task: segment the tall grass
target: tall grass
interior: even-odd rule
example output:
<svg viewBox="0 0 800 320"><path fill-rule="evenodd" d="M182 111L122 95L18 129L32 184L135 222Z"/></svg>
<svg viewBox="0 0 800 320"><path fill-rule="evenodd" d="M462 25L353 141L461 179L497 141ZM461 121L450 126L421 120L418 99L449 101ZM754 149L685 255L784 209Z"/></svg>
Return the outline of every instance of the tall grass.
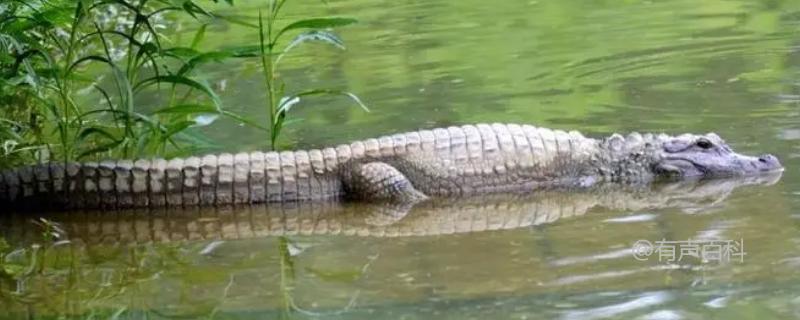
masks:
<svg viewBox="0 0 800 320"><path fill-rule="evenodd" d="M209 12L195 1L147 0L13 0L0 5L0 168L50 160L71 161L104 158L127 158L156 155L173 156L197 151L180 141L199 141L189 128L210 125L223 116L268 132L270 146L274 149L291 109L307 96L322 95L343 95L364 109L368 109L355 94L335 88L289 88L278 72L281 63L294 48L309 42L321 42L344 50L343 41L329 29L356 23L355 19L336 17L308 18L282 24L281 13L289 0L269 0L265 12L259 11L257 27L259 36L257 48L204 51L199 50L209 22L223 17ZM203 65L232 58L255 58L260 60L265 90L265 109L269 123L265 125L225 110L220 99L211 87L195 75ZM169 16L187 15L199 26L189 45L176 45L159 31L169 26Z"/></svg>
<svg viewBox="0 0 800 320"><path fill-rule="evenodd" d="M106 157L130 157L186 151L176 140L191 127L211 124L220 116L239 117L224 110L216 93L204 82L196 79L193 73L201 65L223 57L220 53L198 51L198 45L204 34L206 21L217 18L193 1L143 0L134 1L122 0L45 0L31 1L13 0L0 10L0 112L0 166L11 166L33 161L59 160L70 161ZM166 17L171 14L190 15L201 26L190 46L172 45L159 30L168 26ZM146 103L140 103L141 94L146 92L150 96L169 97Z"/></svg>

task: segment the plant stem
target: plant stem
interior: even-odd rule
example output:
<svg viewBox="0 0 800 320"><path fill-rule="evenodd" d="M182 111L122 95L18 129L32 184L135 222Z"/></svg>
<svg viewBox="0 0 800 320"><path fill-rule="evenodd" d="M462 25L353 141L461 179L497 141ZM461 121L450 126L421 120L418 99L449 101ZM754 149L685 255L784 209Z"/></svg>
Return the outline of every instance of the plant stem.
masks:
<svg viewBox="0 0 800 320"><path fill-rule="evenodd" d="M63 157L65 163L73 159L71 143L67 137L69 128L70 118L69 111L71 107L70 90L69 78L71 77L70 68L74 55L76 35L84 16L84 9L82 3L78 3L72 23L70 27L70 33L61 78L57 85L63 109L63 116L55 115L59 124L59 130L61 142L64 154ZM57 81L60 76L56 76Z"/></svg>
<svg viewBox="0 0 800 320"><path fill-rule="evenodd" d="M277 119L275 101L274 74L272 55L274 45L272 39L272 30L275 17L273 13L272 6L275 2L271 2L270 12L267 16L266 35L264 34L265 29L262 12L259 9L259 38L262 68L262 72L264 76L264 83L266 87L266 97L267 109L269 117L270 127L270 148L275 151L275 142L277 137L275 125Z"/></svg>
<svg viewBox="0 0 800 320"><path fill-rule="evenodd" d="M281 318L288 318L292 311L292 299L291 292L293 288L292 283L294 279L294 269L292 259L293 259L289 251L289 239L283 236L279 238L279 246L278 250L280 257L280 289L282 296L283 307L282 310Z"/></svg>

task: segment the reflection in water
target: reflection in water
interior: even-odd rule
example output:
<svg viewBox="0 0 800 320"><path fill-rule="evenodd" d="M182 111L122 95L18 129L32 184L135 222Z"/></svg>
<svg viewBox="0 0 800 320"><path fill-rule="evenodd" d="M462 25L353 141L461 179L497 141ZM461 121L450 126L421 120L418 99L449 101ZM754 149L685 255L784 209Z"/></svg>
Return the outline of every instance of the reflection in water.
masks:
<svg viewBox="0 0 800 320"><path fill-rule="evenodd" d="M610 251L585 255L560 252L558 234L582 236L580 231L552 231L540 228L550 225L580 228L590 240L593 228L611 237L616 233L601 231L606 226L650 223L661 219L660 210L701 212L706 208L717 208L737 188L757 184L773 184L779 175L728 180L691 181L643 186L610 185L576 192L551 191L525 195L497 195L470 198L433 200L408 208L372 204L324 203L228 208L194 208L183 210L62 213L44 216L44 224L27 223L28 216L3 217L1 232L14 244L41 242L43 231L60 234L61 242L5 255L8 267L22 266L22 270L0 281L0 288L9 314L25 314L25 305L36 306L37 316L58 305L71 305L68 314L111 316L116 313L140 313L155 317L231 315L257 309L259 313L280 316L369 318L376 312L388 317L421 299L433 303L432 310L479 306L514 303L519 295L492 302L485 297L503 297L513 291L530 300L550 289L588 290L598 283L622 282L656 272L683 271L713 273L716 267L640 264L630 258L628 249L612 245ZM596 307L575 308L558 314L567 319L612 317L672 301L668 292L646 293ZM645 210L652 212L627 216L648 218L609 217L608 212L638 212ZM659 280L638 282L643 287L658 284ZM498 231L518 233L498 238ZM468 256L458 253L463 249L472 250ZM582 248L567 241L567 248ZM605 271L596 267L610 263ZM541 251L531 250L537 247L550 247ZM524 299L515 303L529 304Z"/></svg>
<svg viewBox="0 0 800 320"><path fill-rule="evenodd" d="M720 179L631 186L613 184L598 186L584 190L562 191L538 191L532 194L497 194L472 197L434 199L413 205L323 202L294 203L231 207L206 207L141 210L71 212L45 215L45 220L58 222L68 238L92 244L99 243L158 242L215 239L242 239L269 236L310 235L333 235L389 237L439 235L520 228L534 226L583 215L594 210L635 211L649 209L673 208L695 213L714 208L725 199L738 187L756 184L773 184L781 177L777 174L731 179ZM5 233L10 241L21 242L24 238L39 235L40 230L30 230L31 224L11 222ZM652 220L652 214L607 219L604 221L620 223ZM213 242L200 252L212 251L219 243ZM7 217L17 221L26 219L26 215Z"/></svg>

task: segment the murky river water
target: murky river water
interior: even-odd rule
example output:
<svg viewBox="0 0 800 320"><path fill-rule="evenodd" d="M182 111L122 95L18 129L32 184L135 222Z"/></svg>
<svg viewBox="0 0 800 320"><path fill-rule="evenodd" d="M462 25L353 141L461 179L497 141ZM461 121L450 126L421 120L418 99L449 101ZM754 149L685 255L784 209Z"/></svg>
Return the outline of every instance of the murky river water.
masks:
<svg viewBox="0 0 800 320"><path fill-rule="evenodd" d="M793 1L499 1L385 1L341 0L322 7L312 0L293 3L292 14L357 16L361 23L339 30L349 49L341 53L323 46L308 46L286 62L283 75L290 91L310 87L337 87L358 93L373 111L368 114L340 99L309 100L291 111L304 120L286 129L285 147L314 147L395 132L474 122L517 122L603 135L616 131L717 132L743 153L771 152L779 156L788 169L777 183L737 186L736 182L590 194L558 194L436 203L412 209L326 204L270 208L258 207L155 212L89 213L50 216L72 241L38 249L31 247L44 228L22 217L4 218L0 223L13 251L5 259L15 277L0 278L0 316L11 318L71 316L82 318L157 318L512 319L688 319L711 318L784 319L800 317L800 179L796 169L800 164L800 3ZM262 116L262 79L253 60L214 65L206 70L209 82L219 83L226 107L255 117ZM673 262L660 261L657 253L638 261L629 250L636 241L686 241L738 240L745 254L725 263L689 259ZM261 133L233 123L219 123L206 131L216 150L241 151L267 148ZM250 45L258 38L252 29L220 23L210 26L207 46ZM238 1L227 13L255 20L255 1Z"/></svg>

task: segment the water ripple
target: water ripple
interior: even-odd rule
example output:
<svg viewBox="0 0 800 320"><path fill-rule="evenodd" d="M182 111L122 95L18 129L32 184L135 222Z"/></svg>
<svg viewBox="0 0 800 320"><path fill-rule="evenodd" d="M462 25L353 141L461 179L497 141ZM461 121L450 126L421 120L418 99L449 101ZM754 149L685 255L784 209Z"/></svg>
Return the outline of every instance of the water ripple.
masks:
<svg viewBox="0 0 800 320"><path fill-rule="evenodd" d="M564 314L562 318L567 320L578 319L600 319L612 317L625 313L666 303L667 302L673 299L673 297L669 292L657 291L643 294L631 300L616 304L595 308L576 311L570 311Z"/></svg>
<svg viewBox="0 0 800 320"><path fill-rule="evenodd" d="M658 310L651 313L644 315L638 319L645 320L678 320L684 318L679 311L672 310Z"/></svg>
<svg viewBox="0 0 800 320"><path fill-rule="evenodd" d="M640 214L638 215L633 215L625 217L613 218L603 220L603 222L616 223L624 223L641 222L645 222L654 220L658 216L654 214Z"/></svg>

